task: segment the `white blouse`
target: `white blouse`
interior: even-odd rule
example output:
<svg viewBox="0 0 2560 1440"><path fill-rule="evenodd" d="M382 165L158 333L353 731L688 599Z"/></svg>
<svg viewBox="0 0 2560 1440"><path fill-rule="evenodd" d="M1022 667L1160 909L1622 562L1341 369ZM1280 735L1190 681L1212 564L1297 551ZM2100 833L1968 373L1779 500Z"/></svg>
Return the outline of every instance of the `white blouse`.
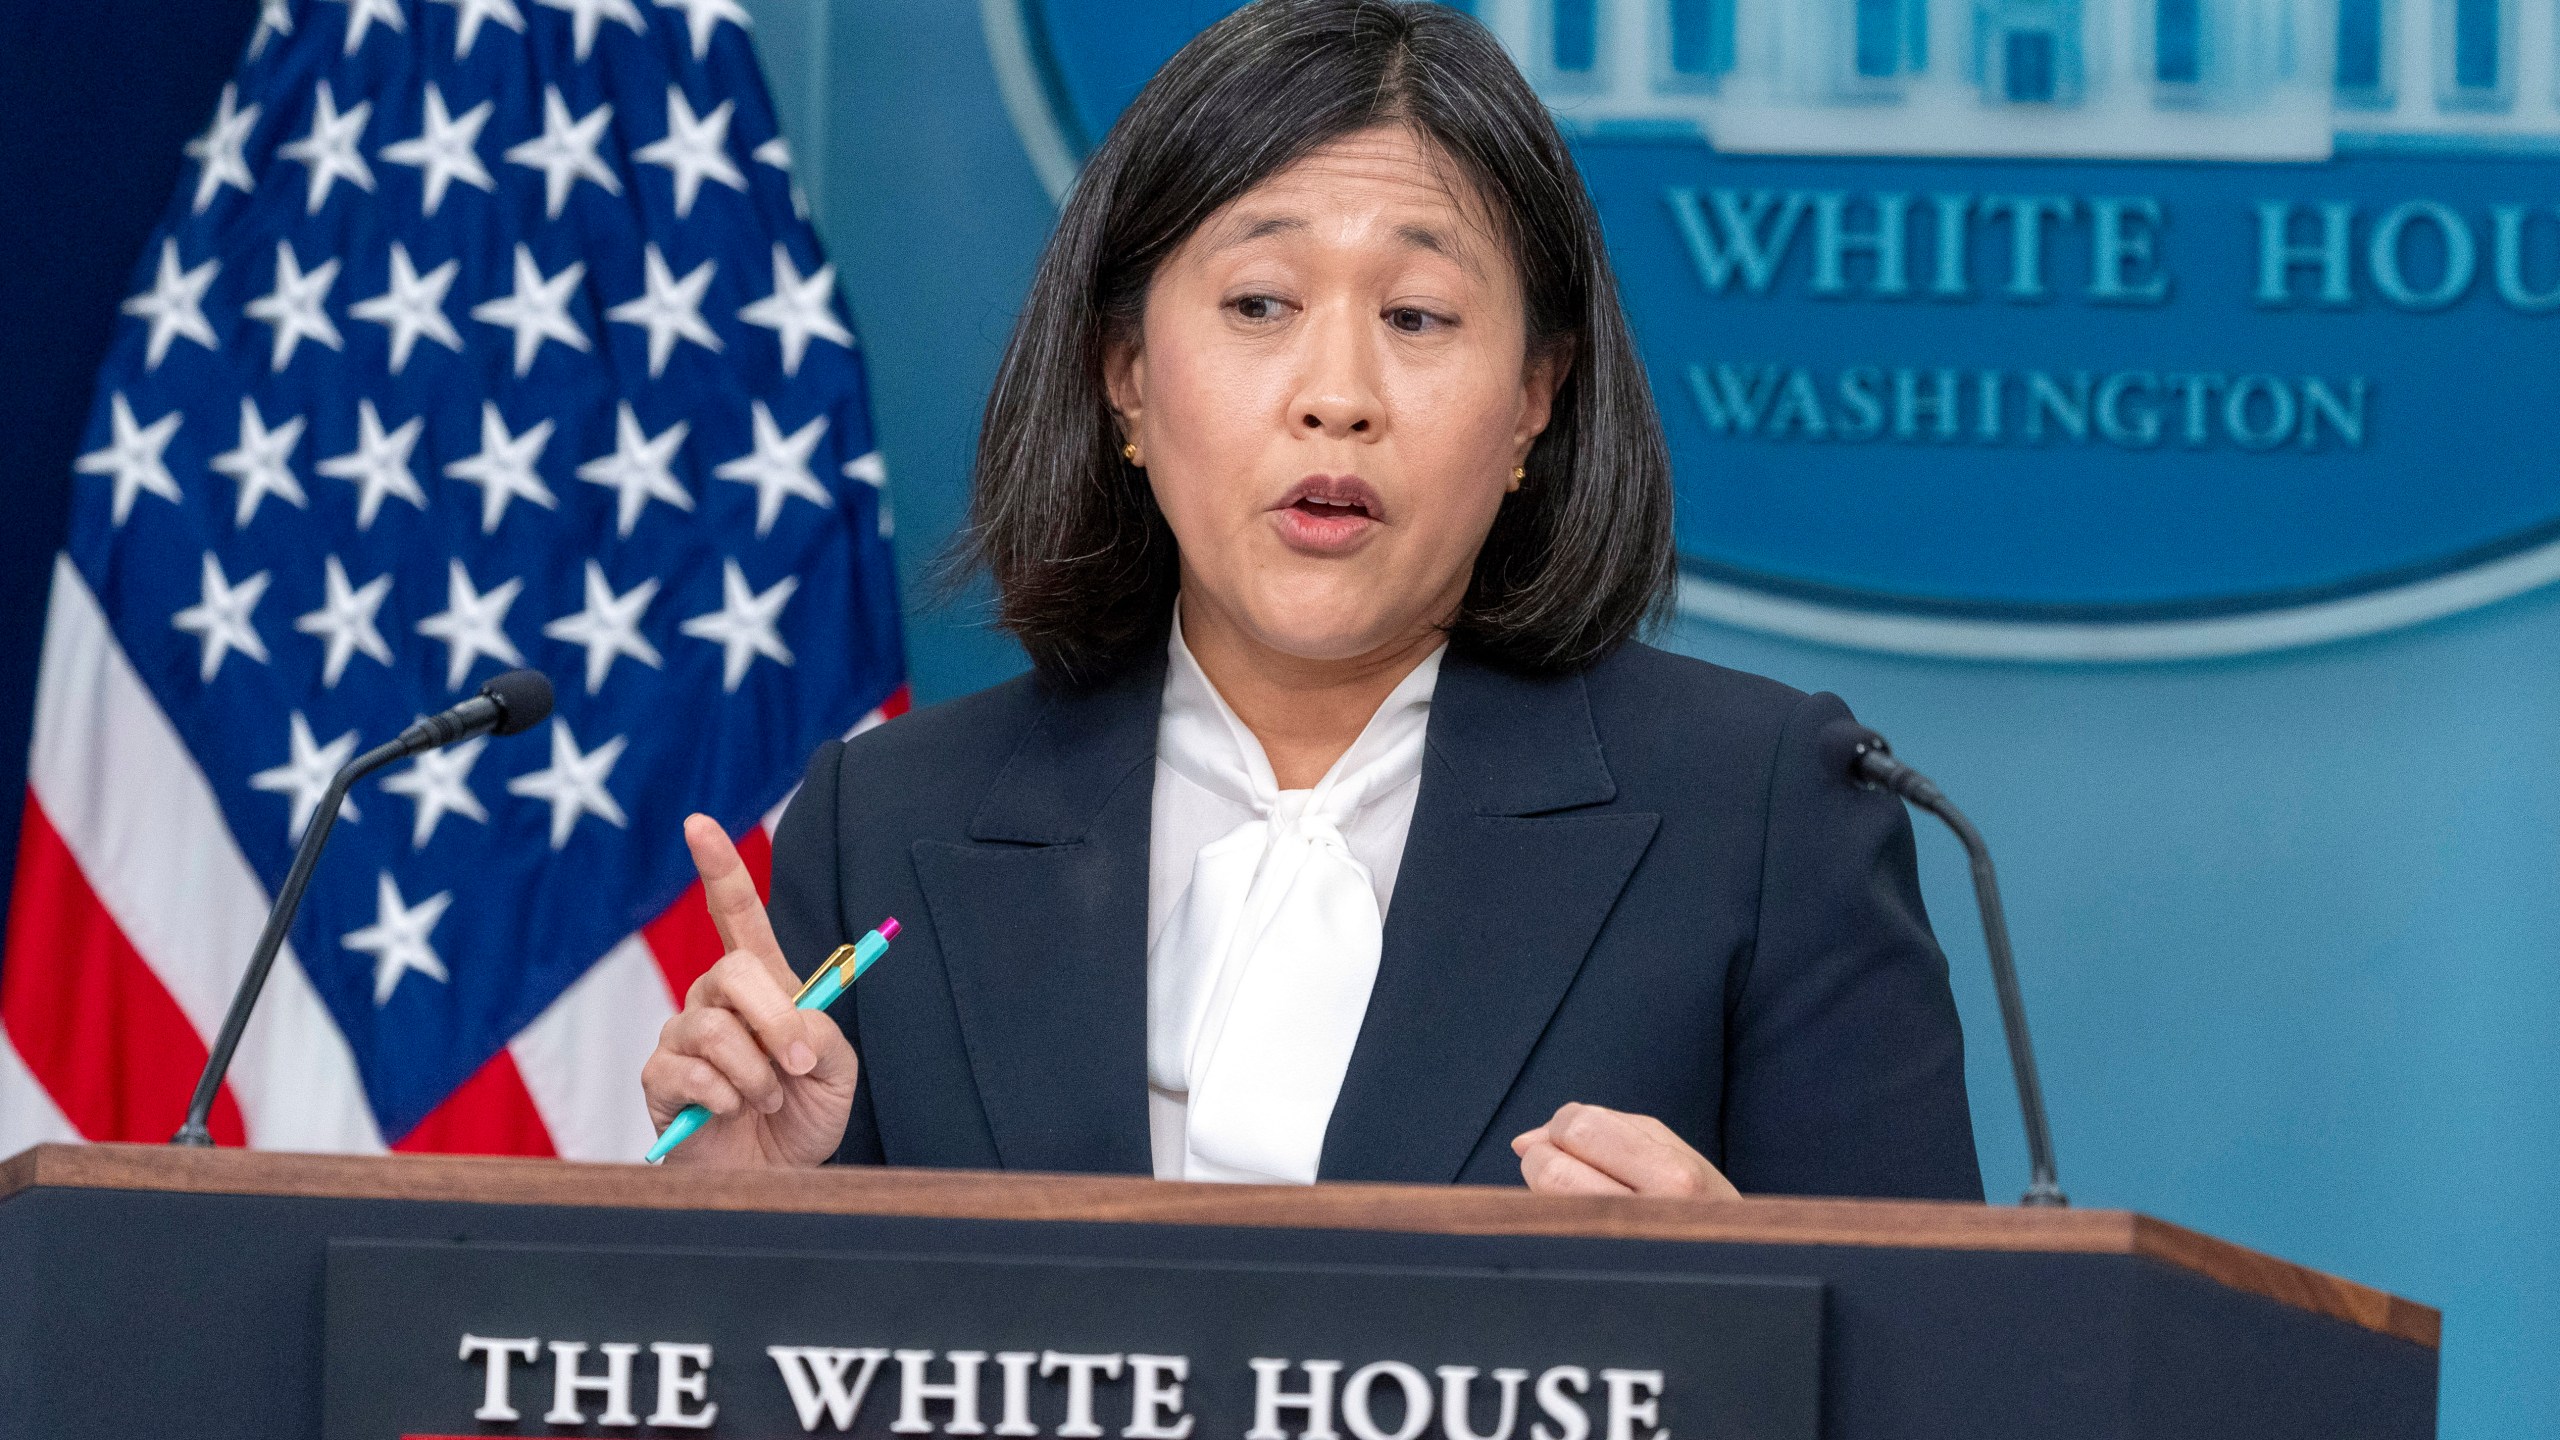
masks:
<svg viewBox="0 0 2560 1440"><path fill-rule="evenodd" d="M1312 790L1280 791L1262 746L1214 688L1186 646L1176 618L1158 733L1150 851L1148 1064L1153 1172L1162 1179L1310 1183L1375 980L1383 925L1418 791L1430 702L1445 649L1435 651L1393 689L1354 743Z"/></svg>

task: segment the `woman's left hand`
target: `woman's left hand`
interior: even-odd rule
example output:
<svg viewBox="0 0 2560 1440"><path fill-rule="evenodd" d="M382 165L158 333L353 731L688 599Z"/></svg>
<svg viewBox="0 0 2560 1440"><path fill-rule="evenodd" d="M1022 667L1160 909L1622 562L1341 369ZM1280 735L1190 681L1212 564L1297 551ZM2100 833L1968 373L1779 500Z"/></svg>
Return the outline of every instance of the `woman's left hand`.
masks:
<svg viewBox="0 0 2560 1440"><path fill-rule="evenodd" d="M1512 1148L1520 1158L1523 1177L1532 1192L1559 1194L1630 1194L1711 1199L1739 1198L1739 1190L1709 1161L1656 1118L1569 1102L1544 1124L1513 1139Z"/></svg>

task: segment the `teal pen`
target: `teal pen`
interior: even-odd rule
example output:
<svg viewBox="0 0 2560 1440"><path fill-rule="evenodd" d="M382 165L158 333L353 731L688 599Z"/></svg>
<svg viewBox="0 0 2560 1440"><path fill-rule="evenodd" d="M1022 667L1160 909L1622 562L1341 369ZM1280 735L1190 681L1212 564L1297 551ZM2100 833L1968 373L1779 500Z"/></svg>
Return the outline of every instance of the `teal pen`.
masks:
<svg viewBox="0 0 2560 1440"><path fill-rule="evenodd" d="M889 943L900 932L899 922L892 916L855 943L838 947L806 980L795 998L794 1008L801 1010L823 1010L829 1007L885 953ZM644 1159L654 1166L712 1117L705 1107L696 1103L682 1110L659 1137Z"/></svg>

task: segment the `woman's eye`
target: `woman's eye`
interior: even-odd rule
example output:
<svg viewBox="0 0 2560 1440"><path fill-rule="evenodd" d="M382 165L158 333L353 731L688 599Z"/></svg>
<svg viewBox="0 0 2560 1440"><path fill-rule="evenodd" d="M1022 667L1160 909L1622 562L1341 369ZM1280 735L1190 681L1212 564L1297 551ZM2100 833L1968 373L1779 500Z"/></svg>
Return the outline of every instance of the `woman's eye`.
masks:
<svg viewBox="0 0 2560 1440"><path fill-rule="evenodd" d="M1409 334L1420 334L1442 323L1441 317L1415 307L1398 307L1388 311L1386 317L1389 324L1400 331Z"/></svg>
<svg viewBox="0 0 2560 1440"><path fill-rule="evenodd" d="M1277 298L1260 295L1248 295L1231 302L1231 306L1241 318L1258 321L1276 318L1281 308Z"/></svg>

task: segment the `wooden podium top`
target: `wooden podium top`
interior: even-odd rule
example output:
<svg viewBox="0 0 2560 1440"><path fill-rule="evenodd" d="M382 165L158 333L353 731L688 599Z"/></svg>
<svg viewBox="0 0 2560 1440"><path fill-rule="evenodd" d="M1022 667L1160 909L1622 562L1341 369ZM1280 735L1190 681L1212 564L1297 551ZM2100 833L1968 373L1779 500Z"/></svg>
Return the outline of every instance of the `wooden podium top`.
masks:
<svg viewBox="0 0 2560 1440"><path fill-rule="evenodd" d="M356 1157L106 1144L38 1146L0 1164L0 1203L26 1189L51 1188L633 1209L666 1209L1570 1237L1750 1244L2133 1255L2189 1271L2223 1286L2434 1349L2440 1346L2439 1310L2125 1210L2021 1209L1938 1202L1768 1198L1705 1202L1619 1197L1540 1196L1501 1188L1342 1184L1307 1187L1184 1184L1142 1178L838 1167L801 1171L724 1171L481 1157Z"/></svg>

